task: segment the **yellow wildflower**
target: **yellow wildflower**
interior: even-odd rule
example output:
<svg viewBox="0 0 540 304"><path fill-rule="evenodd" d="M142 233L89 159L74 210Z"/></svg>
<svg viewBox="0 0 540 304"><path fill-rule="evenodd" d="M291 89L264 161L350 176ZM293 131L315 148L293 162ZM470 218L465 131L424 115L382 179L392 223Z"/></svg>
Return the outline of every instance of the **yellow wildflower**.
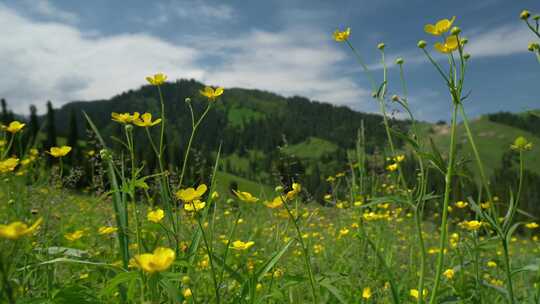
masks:
<svg viewBox="0 0 540 304"><path fill-rule="evenodd" d="M455 16L451 19L442 19L438 21L435 25L431 24L429 24L425 25L424 30L428 33L437 36L439 36L447 32L451 27L456 18Z"/></svg>
<svg viewBox="0 0 540 304"><path fill-rule="evenodd" d="M270 202L268 201L264 203L266 207L273 209L278 208L282 206L284 202L281 196L277 196L271 201Z"/></svg>
<svg viewBox="0 0 540 304"><path fill-rule="evenodd" d="M416 299L418 299L420 294L419 295L419 291L416 289L411 289L410 292L410 296ZM423 289L423 297L426 297L428 293L426 289Z"/></svg>
<svg viewBox="0 0 540 304"><path fill-rule="evenodd" d="M237 250L246 250L253 246L255 243L252 241L244 242L240 240L238 240L233 242L232 241L231 247L232 249Z"/></svg>
<svg viewBox="0 0 540 304"><path fill-rule="evenodd" d="M497 267L497 263L493 261L488 261L487 264L488 267L493 268Z"/></svg>
<svg viewBox="0 0 540 304"><path fill-rule="evenodd" d="M13 171L15 168L19 163L19 159L17 158L12 157L1 161L0 162L0 173L5 173Z"/></svg>
<svg viewBox="0 0 540 304"><path fill-rule="evenodd" d="M213 87L205 87L204 90L200 90L200 94L203 96L207 97L210 101L214 101L215 99L223 94L224 90L222 87L218 87L215 89L211 88Z"/></svg>
<svg viewBox="0 0 540 304"><path fill-rule="evenodd" d="M395 157L395 161L398 163L404 161L405 159L405 155L399 155Z"/></svg>
<svg viewBox="0 0 540 304"><path fill-rule="evenodd" d="M530 229L534 229L540 227L540 225L535 222L533 222L525 224L525 227Z"/></svg>
<svg viewBox="0 0 540 304"><path fill-rule="evenodd" d="M468 203L463 201L459 201L455 203L455 207L462 209L467 207L468 205Z"/></svg>
<svg viewBox="0 0 540 304"><path fill-rule="evenodd" d="M14 134L18 132L24 128L25 124L18 121L12 121L5 129L6 131L11 133Z"/></svg>
<svg viewBox="0 0 540 304"><path fill-rule="evenodd" d="M169 248L162 247L158 247L152 253L148 253L136 255L130 260L130 265L141 269L146 272L151 274L157 272L161 272L167 270L171 265L174 261L176 257L175 251Z"/></svg>
<svg viewBox="0 0 540 304"><path fill-rule="evenodd" d="M455 273L453 269L448 269L444 271L443 274L446 278L450 280L454 277Z"/></svg>
<svg viewBox="0 0 540 304"><path fill-rule="evenodd" d="M287 200L291 200L293 199L301 192L302 188L300 184L298 183L293 183L292 186L292 190L288 192L287 192L286 196Z"/></svg>
<svg viewBox="0 0 540 304"><path fill-rule="evenodd" d="M447 54L452 52L458 49L459 44L459 40L457 36L453 35L452 35L448 37L447 37L444 43L437 42L434 46L436 50L442 53Z"/></svg>
<svg viewBox="0 0 540 304"><path fill-rule="evenodd" d="M103 226L98 229L98 234L103 235L108 235L113 233L117 231L117 228L115 227L107 226Z"/></svg>
<svg viewBox="0 0 540 304"><path fill-rule="evenodd" d="M252 195L251 193L242 191L237 191L233 190L233 192L241 201L249 203L254 203L258 201L258 198Z"/></svg>
<svg viewBox="0 0 540 304"><path fill-rule="evenodd" d="M482 227L482 222L476 220L472 220L470 221L465 221L462 223L465 228L470 231L475 231Z"/></svg>
<svg viewBox="0 0 540 304"><path fill-rule="evenodd" d="M111 115L112 120L120 123L127 124L133 123L135 121L139 119L140 115L138 112L134 112L133 114L127 113L120 113L112 112Z"/></svg>
<svg viewBox="0 0 540 304"><path fill-rule="evenodd" d="M370 287L365 287L362 292L362 298L366 299L370 299L372 296L372 292Z"/></svg>
<svg viewBox="0 0 540 304"><path fill-rule="evenodd" d="M387 170L391 172L396 171L398 168L398 164L396 163L392 164L391 164L386 167Z"/></svg>
<svg viewBox="0 0 540 304"><path fill-rule="evenodd" d="M347 40L349 38L351 31L350 27L347 27L344 31L340 31L338 28L333 34L333 39L338 42L343 42Z"/></svg>
<svg viewBox="0 0 540 304"><path fill-rule="evenodd" d="M156 125L160 123L161 122L161 118L159 118L154 121L152 121L152 114L150 113L145 113L141 115L139 119L133 121L134 124L140 127L151 127Z"/></svg>
<svg viewBox="0 0 540 304"><path fill-rule="evenodd" d="M33 232L38 229L43 220L41 217L35 223L29 227L25 223L18 221L5 225L0 223L0 237L3 238L14 240L18 239L23 236L27 235Z"/></svg>
<svg viewBox="0 0 540 304"><path fill-rule="evenodd" d="M161 222L161 221L164 217L164 212L163 210L158 208L158 209L150 211L147 214L147 219L152 222L157 223Z"/></svg>
<svg viewBox="0 0 540 304"><path fill-rule="evenodd" d="M182 293L184 298L188 298L192 296L192 292L190 288L185 288L187 289L184 289Z"/></svg>
<svg viewBox="0 0 540 304"><path fill-rule="evenodd" d="M75 241L83 237L84 235L84 231L82 230L77 230L71 233L68 233L64 235L65 238L70 241Z"/></svg>
<svg viewBox="0 0 540 304"><path fill-rule="evenodd" d="M195 201L185 202L184 206L184 210L190 212L202 210L206 206L206 202L203 202L199 200L193 200Z"/></svg>
<svg viewBox="0 0 540 304"><path fill-rule="evenodd" d="M200 200L201 198L207 190L207 186L204 184L200 184L196 189L192 188L182 189L177 192L176 193L176 197L181 200L185 202L190 202L196 200Z"/></svg>
<svg viewBox="0 0 540 304"><path fill-rule="evenodd" d="M167 78L167 77L165 74L161 73L157 73L152 76L147 76L146 79L150 84L158 86L166 82Z"/></svg>
<svg viewBox="0 0 540 304"><path fill-rule="evenodd" d="M61 147L51 147L50 151L48 153L53 156L53 157L58 158L65 156L70 152L72 148L69 146L63 146Z"/></svg>

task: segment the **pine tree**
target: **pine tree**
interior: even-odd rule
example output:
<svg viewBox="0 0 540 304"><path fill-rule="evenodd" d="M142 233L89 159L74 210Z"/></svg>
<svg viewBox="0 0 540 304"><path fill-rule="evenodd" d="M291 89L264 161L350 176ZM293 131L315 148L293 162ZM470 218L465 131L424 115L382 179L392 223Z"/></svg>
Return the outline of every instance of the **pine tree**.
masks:
<svg viewBox="0 0 540 304"><path fill-rule="evenodd" d="M47 101L47 115L46 119L47 127L47 136L46 141L44 147L47 151L48 150L52 147L57 146L57 140L55 123L54 110L51 101Z"/></svg>
<svg viewBox="0 0 540 304"><path fill-rule="evenodd" d="M39 124L37 114L37 110L36 106L32 105L30 105L30 112L29 131L30 129L29 136L30 136L29 141L30 146L32 146L35 144L39 130Z"/></svg>
<svg viewBox="0 0 540 304"><path fill-rule="evenodd" d="M8 119L7 103L5 99L3 97L0 102L1 102L1 106L2 110L0 120L0 122L4 123L8 123L7 119Z"/></svg>
<svg viewBox="0 0 540 304"><path fill-rule="evenodd" d="M78 142L79 138L78 131L77 120L76 115L74 110L72 109L70 112L70 116L69 129L67 145L71 147L72 147L71 157L72 163L72 165L76 163L80 154L79 151Z"/></svg>

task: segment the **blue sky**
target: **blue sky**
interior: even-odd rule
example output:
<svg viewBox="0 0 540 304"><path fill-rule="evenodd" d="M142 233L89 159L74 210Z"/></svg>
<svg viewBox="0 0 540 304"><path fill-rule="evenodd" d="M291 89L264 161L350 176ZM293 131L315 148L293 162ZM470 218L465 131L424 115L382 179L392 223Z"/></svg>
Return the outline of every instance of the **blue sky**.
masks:
<svg viewBox="0 0 540 304"><path fill-rule="evenodd" d="M540 0L404 1L379 0L315 1L302 0L250 1L171 0L141 1L0 0L0 70L0 96L5 97L16 112L26 113L29 104L36 104L41 111L48 98L57 106L75 100L90 100L110 97L143 84L146 75L159 71L167 73L171 79L194 78L211 85L264 89L288 96L301 95L318 100L347 106L360 111L377 112L376 104L370 97L369 84L346 46L332 41L331 34L335 29L350 26L352 30L351 40L377 75L382 74L376 43L385 42L387 59L392 61L399 56L404 58L410 99L415 115L421 119L432 121L449 118L450 102L443 83L415 45L419 39L425 39L432 44L435 40L423 32L424 23L434 23L437 19L458 16L456 21L470 41L468 49L472 56L467 82L468 89L472 91L467 107L471 116L497 111L523 111L540 107L540 66L526 47L534 38L517 15L525 8L540 13ZM396 67L390 67L391 93L400 93Z"/></svg>

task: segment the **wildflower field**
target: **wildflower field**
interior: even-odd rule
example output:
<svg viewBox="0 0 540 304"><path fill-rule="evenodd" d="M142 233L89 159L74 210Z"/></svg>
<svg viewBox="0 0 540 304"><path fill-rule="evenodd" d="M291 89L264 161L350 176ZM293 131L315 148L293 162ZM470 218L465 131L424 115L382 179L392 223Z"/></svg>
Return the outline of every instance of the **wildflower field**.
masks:
<svg viewBox="0 0 540 304"><path fill-rule="evenodd" d="M459 18L453 17L425 25L425 39L418 42L418 51L431 63L446 86L452 110L447 142L442 150L424 134L422 122L416 120L408 99L406 58L395 58L401 82L389 83L384 42L377 45L384 71L379 75L370 71L351 41L354 34L349 28L334 31L333 40L351 50L351 62L356 60L371 80L372 97L379 105L384 138L378 158L365 150L370 136L360 127L353 149L347 150L347 158L333 174L323 176L325 190L320 201L296 174L282 174L270 185L245 180L231 187L228 175L222 172L222 142L200 175L197 137L203 136L215 107L219 107L228 90L221 87L206 87L184 100L191 123L184 123L187 144L176 167L166 155L170 145L166 133L170 122L162 89L169 77L161 72L146 78L156 102L147 112L113 112L106 119L120 130L115 136L107 136L95 121L104 119L82 113L91 136L77 150L82 151L88 185L77 187L76 164L68 160L76 151L69 141L45 148L28 139L32 129L21 119L4 123L0 143L0 303L433 303L540 303L540 216L523 209L540 201L523 202L523 192L538 186L524 179L527 157L538 153L537 147L526 136L517 136L505 150L519 163L518 178L504 185L504 192L494 190L466 112L468 90L466 76L471 57L467 51L466 29L459 29ZM530 31L532 43L527 48L540 61L540 16L524 10L519 17ZM397 128L387 109L390 104L407 113L408 128ZM457 152L458 138L464 138L473 156L466 171ZM143 162L138 150L145 146L154 157L154 165ZM291 163L279 172L288 172Z"/></svg>

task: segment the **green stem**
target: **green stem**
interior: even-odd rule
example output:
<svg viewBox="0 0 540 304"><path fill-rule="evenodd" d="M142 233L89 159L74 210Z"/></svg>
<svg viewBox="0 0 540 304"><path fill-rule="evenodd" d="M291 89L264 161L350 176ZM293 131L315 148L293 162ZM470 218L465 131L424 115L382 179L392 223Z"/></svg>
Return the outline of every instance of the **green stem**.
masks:
<svg viewBox="0 0 540 304"><path fill-rule="evenodd" d="M509 254L508 246L508 242L506 238L502 239L503 250L505 262L505 270L507 282L507 288L509 299L509 303L514 304L515 302L512 279L511 268L511 264Z"/></svg>
<svg viewBox="0 0 540 304"><path fill-rule="evenodd" d="M313 302L313 303L317 303L317 298L315 285L315 280L312 269L310 260L309 251L304 241L303 240L301 231L296 219L290 210L287 204L286 197L281 197L284 202L284 206L288 214L290 219L294 226L296 231L298 240L302 248L305 266L310 280L310 284Z"/></svg>
<svg viewBox="0 0 540 304"><path fill-rule="evenodd" d="M212 253L213 251L208 241L199 216L198 211L195 211L196 214L194 215L197 219L197 222L203 238L209 259L214 287L215 292L216 302L218 304L220 303L220 296L219 287L216 275L216 273L213 261L213 255Z"/></svg>
<svg viewBox="0 0 540 304"><path fill-rule="evenodd" d="M474 154L478 169L479 170L482 184L488 196L489 201L492 202L492 196L487 179L484 168L479 152L469 125L468 120L466 113L462 104L459 104L460 113L463 119L463 122L469 142Z"/></svg>
<svg viewBox="0 0 540 304"><path fill-rule="evenodd" d="M441 223L440 230L441 235L440 238L439 250L436 267L436 271L432 293L429 303L432 304L436 303L437 295L444 264L444 258L447 239L447 232L448 208L450 197L451 187L454 168L454 161L456 150L456 123L459 100L453 100L453 108L451 124L450 150L447 171L445 177L445 188Z"/></svg>

